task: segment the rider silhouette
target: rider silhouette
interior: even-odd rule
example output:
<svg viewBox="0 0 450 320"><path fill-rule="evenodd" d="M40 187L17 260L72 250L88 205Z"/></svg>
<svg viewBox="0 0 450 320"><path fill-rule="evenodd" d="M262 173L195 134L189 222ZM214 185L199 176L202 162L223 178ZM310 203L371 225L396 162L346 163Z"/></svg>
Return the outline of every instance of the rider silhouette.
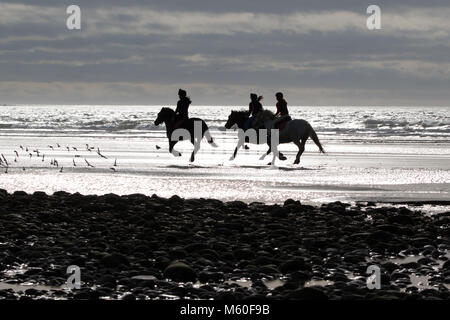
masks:
<svg viewBox="0 0 450 320"><path fill-rule="evenodd" d="M176 122L175 127L177 127L185 120L189 119L188 112L189 105L191 104L191 101L189 97L187 97L187 94L185 90L179 89L178 95L180 100L178 101L176 110L175 111Z"/></svg>
<svg viewBox="0 0 450 320"><path fill-rule="evenodd" d="M289 115L288 106L287 108L287 103L283 96L283 93L279 92L277 93L276 94L277 103L276 105L277 111L275 115L278 119L274 122L274 127L276 128L278 124L279 124L281 123L280 128L281 131L284 127L284 126L282 122L286 123L288 121L292 119Z"/></svg>
<svg viewBox="0 0 450 320"><path fill-rule="evenodd" d="M249 107L250 116L249 118L244 125L244 131L245 131L250 128L251 128L255 118L263 109L262 105L260 102L263 98L263 96L256 96L258 95L253 93L249 95L251 100Z"/></svg>
<svg viewBox="0 0 450 320"><path fill-rule="evenodd" d="M276 116L281 116L281 117L290 115L287 107L287 103L283 96L283 93L279 92L277 93L276 94L277 103L276 105L277 111L275 115Z"/></svg>

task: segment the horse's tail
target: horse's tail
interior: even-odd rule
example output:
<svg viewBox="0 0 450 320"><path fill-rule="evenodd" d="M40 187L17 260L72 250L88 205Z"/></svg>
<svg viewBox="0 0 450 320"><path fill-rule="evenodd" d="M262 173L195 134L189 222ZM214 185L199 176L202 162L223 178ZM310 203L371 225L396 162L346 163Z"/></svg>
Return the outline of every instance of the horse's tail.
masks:
<svg viewBox="0 0 450 320"><path fill-rule="evenodd" d="M311 126L310 137L318 147L321 153L326 153L322 146L318 137L314 129Z"/></svg>
<svg viewBox="0 0 450 320"><path fill-rule="evenodd" d="M203 125L202 131L204 132L204 136L205 136L209 144L214 147L218 147L211 135L209 131L209 128L205 122L203 120Z"/></svg>

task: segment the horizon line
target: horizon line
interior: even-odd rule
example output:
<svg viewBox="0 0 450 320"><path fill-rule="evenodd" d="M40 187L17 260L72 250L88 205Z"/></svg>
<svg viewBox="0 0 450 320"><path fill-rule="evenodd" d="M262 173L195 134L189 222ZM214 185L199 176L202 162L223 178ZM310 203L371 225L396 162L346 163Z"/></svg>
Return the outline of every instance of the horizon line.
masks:
<svg viewBox="0 0 450 320"><path fill-rule="evenodd" d="M172 103L162 104L122 104L124 103L116 104L107 103L105 104L96 103L86 104L87 103L81 104L55 103L16 103L12 104L8 103L2 103L0 107L11 107L18 106L22 107L27 106L131 106L148 107L152 107L171 106L176 107L176 104ZM350 105L289 105L290 108L294 107L427 107L434 108L441 107L446 108L450 107L450 105L354 105L348 104ZM214 105L210 104L200 104L198 105L192 105L189 107L247 107L246 103L241 105L235 104L218 104ZM274 107L277 105L265 105L268 107Z"/></svg>

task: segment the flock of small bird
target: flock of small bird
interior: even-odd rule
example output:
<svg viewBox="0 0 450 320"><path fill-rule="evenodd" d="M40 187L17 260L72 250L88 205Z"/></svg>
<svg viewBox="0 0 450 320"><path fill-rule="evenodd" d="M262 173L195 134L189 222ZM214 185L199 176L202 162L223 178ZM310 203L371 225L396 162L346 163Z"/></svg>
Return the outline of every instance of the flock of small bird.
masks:
<svg viewBox="0 0 450 320"><path fill-rule="evenodd" d="M8 160L4 155L5 154L0 154L0 167L5 168L4 173L8 173L8 169L12 167L14 162L14 167L22 167L22 171L26 171L26 167L22 165L19 166L20 159L27 158L30 160L34 158L38 158L45 163L46 159L50 159L50 165L58 169L61 174L65 168L59 164L58 159L45 154L38 149L20 145L18 149L14 151L14 157L13 162ZM71 151L76 153L75 154L71 154L72 158L72 166L75 167L87 166L89 168L96 168L87 159L80 154L78 148L73 146L72 147L68 146L63 147L58 143L56 143L56 146L49 145L47 146L50 150L55 151L55 149L61 151L66 149L69 154ZM86 143L85 147L85 151L91 153L96 151L97 156L103 159L109 160L107 159L109 158L102 154L99 147L88 146L90 145ZM110 169L111 171L116 172L118 167L117 163L117 159L115 159L114 163ZM81 158L84 158L84 162L78 162L76 161Z"/></svg>

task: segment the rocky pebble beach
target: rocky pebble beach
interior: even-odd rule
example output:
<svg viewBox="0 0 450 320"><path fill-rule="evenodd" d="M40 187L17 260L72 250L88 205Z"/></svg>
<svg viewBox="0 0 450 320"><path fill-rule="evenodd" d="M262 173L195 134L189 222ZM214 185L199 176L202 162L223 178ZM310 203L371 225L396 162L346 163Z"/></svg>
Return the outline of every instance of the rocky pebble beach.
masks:
<svg viewBox="0 0 450 320"><path fill-rule="evenodd" d="M123 196L111 194L100 196L57 192L51 195L40 192L29 194L22 192L9 193L0 189L0 299L116 299L135 300L206 299L229 300L265 299L284 300L317 299L450 299L450 212L428 215L415 209L385 205L379 207L372 203L349 204L336 202L314 207L290 199L281 205L267 205L262 203L226 202L210 199L183 199L177 196L166 198L138 194ZM70 290L66 287L67 266L79 266L81 273L81 288ZM381 274L381 288L369 290L367 286L367 268L372 265L380 266Z"/></svg>

